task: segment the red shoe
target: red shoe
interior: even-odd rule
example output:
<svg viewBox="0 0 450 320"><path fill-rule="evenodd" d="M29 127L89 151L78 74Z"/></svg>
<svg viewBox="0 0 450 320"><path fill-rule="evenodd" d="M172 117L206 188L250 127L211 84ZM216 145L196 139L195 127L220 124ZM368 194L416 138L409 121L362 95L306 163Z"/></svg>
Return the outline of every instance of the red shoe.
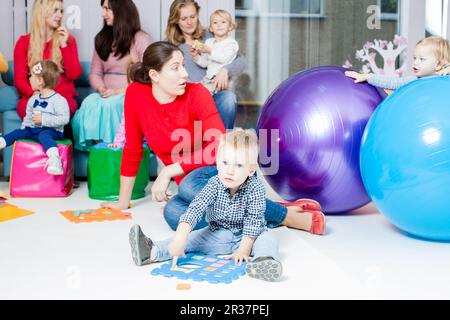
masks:
<svg viewBox="0 0 450 320"><path fill-rule="evenodd" d="M320 211L310 211L312 214L312 222L311 226L310 233L319 235L323 235L325 232L325 215Z"/></svg>
<svg viewBox="0 0 450 320"><path fill-rule="evenodd" d="M297 206L301 208L305 211L322 211L320 204L316 201L311 199L307 199L306 198L302 199L299 199L292 202L276 202L286 207L293 206Z"/></svg>

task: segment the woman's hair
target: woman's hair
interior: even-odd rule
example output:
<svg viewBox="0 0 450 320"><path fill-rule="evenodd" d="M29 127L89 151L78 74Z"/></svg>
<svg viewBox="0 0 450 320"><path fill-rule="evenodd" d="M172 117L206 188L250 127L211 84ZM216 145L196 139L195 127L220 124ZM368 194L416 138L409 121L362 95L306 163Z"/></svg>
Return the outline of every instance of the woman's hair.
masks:
<svg viewBox="0 0 450 320"><path fill-rule="evenodd" d="M181 49L177 46L169 42L165 41L157 41L148 46L144 53L142 62L139 62L132 65L130 71L130 78L131 82L138 82L146 84L151 82L149 74L149 70L154 70L160 72L165 64L172 58L174 52L178 51L182 53Z"/></svg>
<svg viewBox="0 0 450 320"><path fill-rule="evenodd" d="M58 83L60 78L60 72L57 65L53 61L49 60L41 60L34 64L31 69L31 73L43 79L44 85L45 88L54 89Z"/></svg>
<svg viewBox="0 0 450 320"><path fill-rule="evenodd" d="M258 139L256 133L254 129L248 129L236 128L232 130L221 136L217 151L217 154L221 157L224 151L224 147L231 148L237 152L242 152L248 164L253 165L257 165L258 153L259 150L258 145Z"/></svg>
<svg viewBox="0 0 450 320"><path fill-rule="evenodd" d="M217 15L225 19L229 22L231 29L232 30L236 29L237 25L235 21L232 18L229 12L225 10L221 9L218 9L211 14L210 19L209 31L212 32L212 25L213 17Z"/></svg>
<svg viewBox="0 0 450 320"><path fill-rule="evenodd" d="M46 37L46 18L54 12L55 6L58 2L62 3L64 0L36 0L33 5L29 31L30 35L30 43L28 51L28 67L30 68L38 61L42 60L45 46L47 40ZM51 60L57 65L60 72L63 72L62 61L62 55L59 43L59 36L57 32L54 32L51 45Z"/></svg>
<svg viewBox="0 0 450 320"><path fill-rule="evenodd" d="M196 8L197 18L197 26L192 36L194 40L202 39L204 35L204 31L199 21L198 16L200 11L200 7L198 3L194 0L174 0L170 7L170 11L167 25L166 34L167 41L168 41L176 45L179 45L185 42L185 38L179 26L180 14L180 10L184 7L192 5Z"/></svg>
<svg viewBox="0 0 450 320"><path fill-rule="evenodd" d="M440 65L444 65L448 63L450 63L450 45L449 41L441 37L436 36L432 36L423 39L418 42L416 46L423 45L430 46L433 50L436 57Z"/></svg>
<svg viewBox="0 0 450 320"><path fill-rule="evenodd" d="M129 53L136 33L141 30L140 20L138 10L133 1L131 0L109 0L109 6L113 13L114 17L113 26L108 26L104 21L103 29L95 36L95 49L100 58L105 61L109 58L110 53L114 51L114 56L121 59ZM101 6L104 5L105 0L101 0Z"/></svg>
<svg viewBox="0 0 450 320"><path fill-rule="evenodd" d="M140 68L142 67L140 63L136 63L130 60L130 61L127 67L127 80L128 84L132 83L134 81L133 78L134 73Z"/></svg>

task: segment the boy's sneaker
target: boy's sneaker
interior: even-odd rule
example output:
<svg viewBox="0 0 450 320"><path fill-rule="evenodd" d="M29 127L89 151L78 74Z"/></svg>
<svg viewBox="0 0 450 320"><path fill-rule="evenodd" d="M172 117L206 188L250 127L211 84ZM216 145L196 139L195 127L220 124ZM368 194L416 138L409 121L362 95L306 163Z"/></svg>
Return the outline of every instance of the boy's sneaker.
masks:
<svg viewBox="0 0 450 320"><path fill-rule="evenodd" d="M139 225L135 225L130 229L129 236L129 241L131 245L132 257L136 265L140 266L155 262L150 259L151 255L151 251L153 247L153 243L152 240L144 235Z"/></svg>
<svg viewBox="0 0 450 320"><path fill-rule="evenodd" d="M51 156L53 157L49 157L47 164L47 173L51 175L61 175L63 174L63 170L61 160L59 156Z"/></svg>
<svg viewBox="0 0 450 320"><path fill-rule="evenodd" d="M6 143L5 139L1 136L0 137L0 150L6 147Z"/></svg>
<svg viewBox="0 0 450 320"><path fill-rule="evenodd" d="M281 277L282 271L282 267L281 263L271 257L258 257L251 262L247 264L246 271L247 275L254 278L266 281L270 281L272 282L277 280Z"/></svg>

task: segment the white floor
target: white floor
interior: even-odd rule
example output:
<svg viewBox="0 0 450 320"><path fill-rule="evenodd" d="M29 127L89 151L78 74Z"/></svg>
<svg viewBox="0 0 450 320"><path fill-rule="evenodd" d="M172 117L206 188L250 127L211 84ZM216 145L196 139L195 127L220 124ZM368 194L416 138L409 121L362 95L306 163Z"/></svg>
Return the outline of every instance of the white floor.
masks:
<svg viewBox="0 0 450 320"><path fill-rule="evenodd" d="M274 229L279 238L284 274L282 281L275 283L268 283L249 278L244 276L230 284L212 284L151 276L150 271L157 265L136 267L131 258L128 240L128 231L132 224L138 223L154 239L161 239L173 235L160 213L161 204L153 203L149 197L134 202L132 221L121 221L79 224L69 223L58 211L97 208L100 202L89 199L87 195L87 184L83 183L70 197L59 199L9 199L10 203L36 212L29 216L0 223L0 299L370 299L450 299L450 243L429 242L409 237L393 227L374 207L369 206L350 215L328 216L328 233L324 236L315 236L305 232L284 228ZM180 283L192 283L192 289L185 291L177 291L175 286ZM8 183L1 182L0 191L8 191Z"/></svg>

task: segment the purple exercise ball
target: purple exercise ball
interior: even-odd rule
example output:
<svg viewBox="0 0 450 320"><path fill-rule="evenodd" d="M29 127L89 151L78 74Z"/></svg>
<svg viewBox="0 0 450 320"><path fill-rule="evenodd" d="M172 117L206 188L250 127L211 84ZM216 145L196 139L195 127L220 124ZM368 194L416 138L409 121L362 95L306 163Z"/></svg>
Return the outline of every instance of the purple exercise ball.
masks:
<svg viewBox="0 0 450 320"><path fill-rule="evenodd" d="M367 122L378 105L385 96L382 91L366 83L355 84L353 80L345 76L345 68L330 66L323 66L298 73L283 82L271 95L262 108L257 127L260 140L260 167L268 182L283 199L291 201L301 198L311 198L320 202L325 213L340 213L358 208L370 202L362 181L359 164L360 143ZM270 129L279 129L279 137L275 132Z"/></svg>

